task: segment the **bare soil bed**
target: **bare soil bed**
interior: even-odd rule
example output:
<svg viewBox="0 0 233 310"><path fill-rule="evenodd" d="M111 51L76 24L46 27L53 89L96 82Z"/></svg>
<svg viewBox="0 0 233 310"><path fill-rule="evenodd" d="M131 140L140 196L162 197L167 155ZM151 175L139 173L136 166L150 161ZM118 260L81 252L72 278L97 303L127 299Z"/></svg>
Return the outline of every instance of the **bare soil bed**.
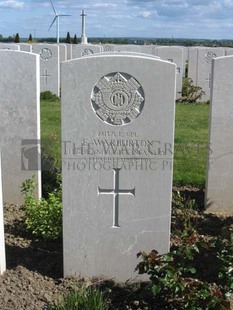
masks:
<svg viewBox="0 0 233 310"><path fill-rule="evenodd" d="M62 271L63 262L62 259L62 241L50 242L42 242L34 238L24 230L22 221L24 214L23 208L13 205L4 205L6 252L7 271L0 277L0 309L5 310L16 310L26 309L31 310L46 309L46 304L58 303L62 296L67 293L76 285L86 281L91 285L96 282L103 283L102 279L91 279L63 278ZM144 295L143 298L140 294L142 288L136 285L117 285L112 281L107 281L104 284L108 292L109 300L109 309L153 309L158 310L175 308L161 305L154 305L150 297ZM196 218L198 229L200 233L210 235L215 234L220 231L222 226L228 224L232 224L233 217L231 215L219 216L208 215L202 216ZM202 199L202 193L196 192L196 198Z"/></svg>

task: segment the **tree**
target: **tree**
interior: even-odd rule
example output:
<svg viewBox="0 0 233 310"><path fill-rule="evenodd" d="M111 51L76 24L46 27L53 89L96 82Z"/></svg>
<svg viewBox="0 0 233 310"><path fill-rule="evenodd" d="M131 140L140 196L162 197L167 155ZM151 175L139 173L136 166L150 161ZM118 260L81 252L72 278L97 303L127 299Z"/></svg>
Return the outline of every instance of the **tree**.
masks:
<svg viewBox="0 0 233 310"><path fill-rule="evenodd" d="M71 33L67 32L66 43L71 44L71 39L70 34Z"/></svg>
<svg viewBox="0 0 233 310"><path fill-rule="evenodd" d="M76 34L75 35L73 39L73 44L78 44L78 42Z"/></svg>
<svg viewBox="0 0 233 310"><path fill-rule="evenodd" d="M15 38L14 42L17 43L21 42L20 41L19 33L17 33L15 37Z"/></svg>
<svg viewBox="0 0 233 310"><path fill-rule="evenodd" d="M32 42L33 38L32 40L32 35L30 33L28 41L31 42Z"/></svg>

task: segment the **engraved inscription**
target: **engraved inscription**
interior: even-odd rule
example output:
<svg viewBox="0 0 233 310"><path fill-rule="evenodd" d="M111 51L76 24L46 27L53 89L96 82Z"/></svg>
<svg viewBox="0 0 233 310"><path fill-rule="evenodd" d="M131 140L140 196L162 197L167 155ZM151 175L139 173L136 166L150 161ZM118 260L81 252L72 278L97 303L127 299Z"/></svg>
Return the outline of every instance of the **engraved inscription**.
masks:
<svg viewBox="0 0 233 310"><path fill-rule="evenodd" d="M217 56L214 52L210 51L209 50L205 56L205 60L207 64L211 64L213 58L216 58Z"/></svg>
<svg viewBox="0 0 233 310"><path fill-rule="evenodd" d="M112 189L102 189L98 187L98 195L103 194L109 194L113 195L113 223L112 227L120 227L119 224L119 195L131 195L135 196L135 187L132 189L120 189L119 186L119 173L121 169L117 168L113 168L114 175L114 179L113 181L114 185Z"/></svg>
<svg viewBox="0 0 233 310"><path fill-rule="evenodd" d="M43 48L40 52L40 58L44 61L46 61L52 58L52 51L48 48Z"/></svg>
<svg viewBox="0 0 233 310"><path fill-rule="evenodd" d="M90 55L95 53L91 50L91 49L87 48L83 50L81 54L82 58L84 56Z"/></svg>
<svg viewBox="0 0 233 310"><path fill-rule="evenodd" d="M139 116L143 108L144 104L144 92L142 87L136 79L128 74L122 73L116 72L118 73L112 73L105 76L96 84L92 92L91 98L92 106L97 116L103 121L109 124L114 125L124 125L132 121Z"/></svg>

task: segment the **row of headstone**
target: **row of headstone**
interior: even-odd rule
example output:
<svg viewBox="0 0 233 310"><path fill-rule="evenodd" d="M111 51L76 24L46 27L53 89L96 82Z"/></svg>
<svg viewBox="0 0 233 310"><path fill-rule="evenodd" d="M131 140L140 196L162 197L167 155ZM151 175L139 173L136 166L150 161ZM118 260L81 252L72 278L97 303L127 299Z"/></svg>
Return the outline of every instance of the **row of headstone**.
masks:
<svg viewBox="0 0 233 310"><path fill-rule="evenodd" d="M193 82L194 86L199 86L203 89L204 94L200 99L200 101L206 101L210 100L211 70L212 57L213 58L226 55L230 55L233 53L232 49L195 47L190 48L175 46L161 46L147 45L143 46L133 45L119 45L109 44L103 45L83 44L79 45L65 44L31 44L22 43L18 44L0 44L0 49L5 49L18 50L36 53L40 55L41 63L41 91L48 90L60 97L60 63L67 60L74 59L98 53L107 52L117 52L122 53L126 52L147 54L159 57L163 60L166 60L175 63L177 66L176 83L176 99L181 98L182 88L182 78L184 77L186 65L188 65L188 76Z"/></svg>
<svg viewBox="0 0 233 310"><path fill-rule="evenodd" d="M136 277L133 271L137 263L136 254L141 250L148 252L154 248L161 254L169 250L171 211L172 172L174 136L175 100L175 82L177 74L177 66L171 61L165 61L150 55L144 55L131 52L108 53L91 55L62 63L61 81L62 109L62 142L63 218L64 275L79 274L83 276L100 276L113 277L121 281ZM39 100L39 70L40 56L31 53L15 51L0 51L0 101L1 121L0 125L2 158L3 199L7 202L20 204L24 202L19 188L25 180L34 174L38 185L36 196L40 197L40 154L38 146L40 137ZM233 133L231 99L233 91L232 81L233 77L233 56L214 59L212 87L212 113L210 129L210 152L207 189L207 207L211 210L232 211L231 197L232 179L230 169L233 164L231 139Z"/></svg>

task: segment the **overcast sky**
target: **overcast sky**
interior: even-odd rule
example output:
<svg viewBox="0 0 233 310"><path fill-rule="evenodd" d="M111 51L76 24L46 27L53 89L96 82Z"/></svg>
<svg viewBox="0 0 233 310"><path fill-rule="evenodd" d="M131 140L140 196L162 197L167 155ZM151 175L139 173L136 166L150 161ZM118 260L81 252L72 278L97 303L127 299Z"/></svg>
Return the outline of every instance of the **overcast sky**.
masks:
<svg viewBox="0 0 233 310"><path fill-rule="evenodd" d="M75 33L80 38L81 30L81 19L80 14L82 9L85 9L87 14L86 23L86 37L161 37L223 39L233 39L233 0L128 0L53 0L55 8L59 14L70 14L70 17L62 17L60 21L60 36L65 38L68 30L72 37ZM49 0L0 0L0 33L5 37L18 33L23 37L28 38L30 33L34 36L39 37L56 37L56 29L55 24L49 32L48 29L54 17L54 13L51 4Z"/></svg>

